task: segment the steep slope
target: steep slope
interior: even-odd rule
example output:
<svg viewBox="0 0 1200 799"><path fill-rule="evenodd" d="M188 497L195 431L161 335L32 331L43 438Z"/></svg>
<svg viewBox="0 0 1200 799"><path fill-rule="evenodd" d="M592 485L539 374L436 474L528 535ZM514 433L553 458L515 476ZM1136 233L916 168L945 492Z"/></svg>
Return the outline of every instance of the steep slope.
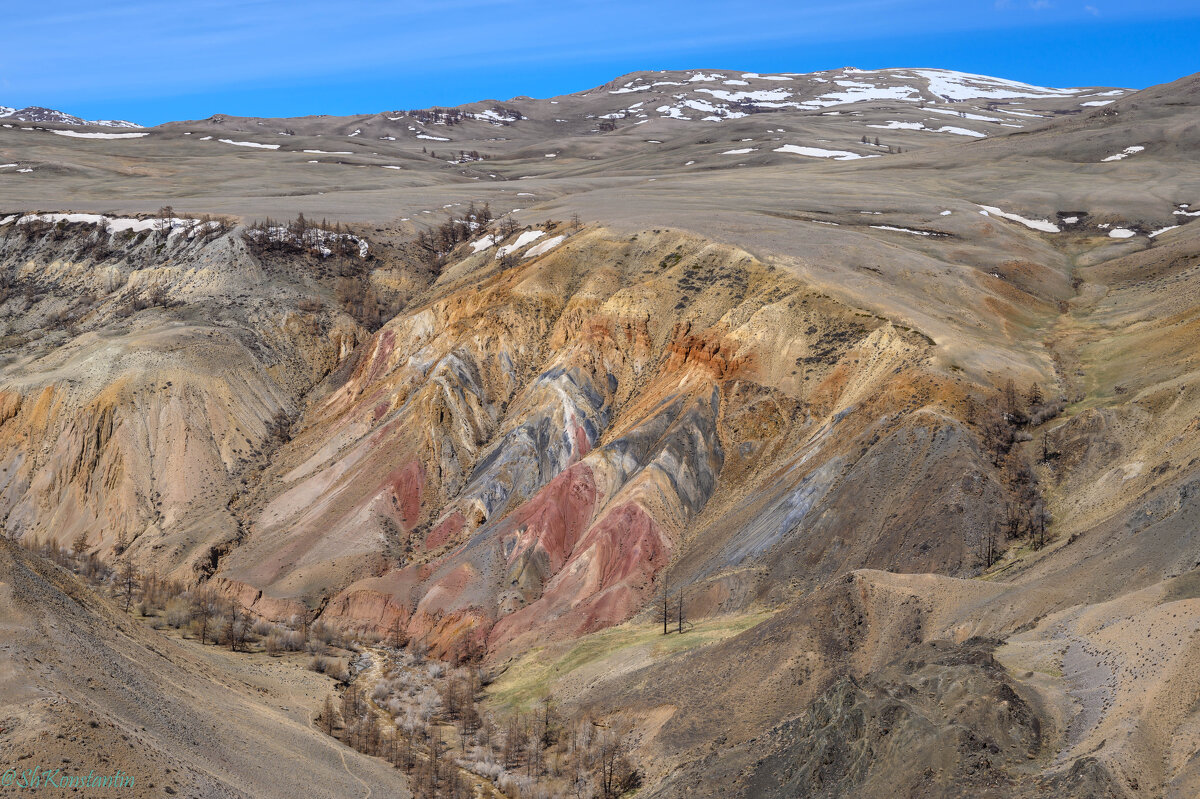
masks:
<svg viewBox="0 0 1200 799"><path fill-rule="evenodd" d="M309 724L328 688L325 678L265 663L248 669L229 659L167 640L100 600L74 577L0 538L0 629L5 630L0 650L0 751L12 769L60 769L63 775L114 774L119 770L135 780L120 792L128 796L262 797L293 796L299 783L308 795L333 797L361 796L373 790L408 796L399 771L335 743Z"/></svg>
<svg viewBox="0 0 1200 799"><path fill-rule="evenodd" d="M225 559L217 576L261 611L282 618L332 585L344 589L326 606L325 619L386 632L398 623L445 655L477 649L519 650L533 641L573 636L626 620L663 587L659 573L676 560L680 578L712 595L712 606L737 609L863 565L967 575L977 566L980 541L1005 498L997 473L972 431L957 419L968 386L931 368L929 339L818 294L741 251L674 234L648 232L620 241L604 231L584 231L539 254L526 232L519 263L506 267L487 246L449 269L428 296L373 336L345 383L306 413L301 434L280 451L255 503L249 539ZM948 507L957 508L952 527L928 523ZM870 505L846 501L865 492L875 498Z"/></svg>
<svg viewBox="0 0 1200 799"><path fill-rule="evenodd" d="M110 558L128 549L145 566L184 575L212 569L214 555L242 536L233 503L281 432L279 422L294 416L302 397L350 352L365 330L334 305L311 304L321 288L280 274L268 275L239 237L177 229L164 240L148 220L49 222L28 217L0 227L4 257L3 423L0 427L0 511L9 534L67 542L82 533L93 551ZM124 223L143 226L141 232L115 230Z"/></svg>

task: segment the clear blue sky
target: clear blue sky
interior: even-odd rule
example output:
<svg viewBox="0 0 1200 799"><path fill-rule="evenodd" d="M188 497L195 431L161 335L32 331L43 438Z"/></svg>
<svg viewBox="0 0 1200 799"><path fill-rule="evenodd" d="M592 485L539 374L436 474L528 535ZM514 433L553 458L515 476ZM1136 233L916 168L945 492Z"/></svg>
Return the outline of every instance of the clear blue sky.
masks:
<svg viewBox="0 0 1200 799"><path fill-rule="evenodd" d="M176 3L142 0L59 0L52 2L6 3L0 34L0 106L47 105L91 118L125 118L148 124L224 113L263 116L364 113L518 95L549 96L584 89L633 70L699 67L802 72L838 67L930 66L995 75L1050 86L1106 85L1142 88L1200 70L1200 0L857 0L842 3L807 0L761 0L744 4L698 0L688 2L449 0L438 2L370 2L366 0L194 0Z"/></svg>

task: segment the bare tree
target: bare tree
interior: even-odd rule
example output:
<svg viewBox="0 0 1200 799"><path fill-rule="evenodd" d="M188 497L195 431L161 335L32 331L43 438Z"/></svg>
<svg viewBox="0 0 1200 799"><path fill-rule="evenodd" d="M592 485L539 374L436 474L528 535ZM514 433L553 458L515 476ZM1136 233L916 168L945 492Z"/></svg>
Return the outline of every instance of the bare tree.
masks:
<svg viewBox="0 0 1200 799"><path fill-rule="evenodd" d="M207 590L199 589L193 597L191 612L192 625L202 644L206 643L207 638L213 619L213 600Z"/></svg>
<svg viewBox="0 0 1200 799"><path fill-rule="evenodd" d="M132 603L133 596L137 586L137 573L130 558L127 554L122 561L119 574L119 584L124 610L128 612Z"/></svg>
<svg viewBox="0 0 1200 799"><path fill-rule="evenodd" d="M983 544L985 568L990 568L995 562L997 558L997 533L996 524L988 524L985 534Z"/></svg>
<svg viewBox="0 0 1200 799"><path fill-rule="evenodd" d="M678 626L677 633L683 634L684 618L683 601L684 599L682 587L679 592L678 603Z"/></svg>
<svg viewBox="0 0 1200 799"><path fill-rule="evenodd" d="M327 694L324 701L319 717L318 717L322 727L326 734L332 736L334 728L336 725L336 712L331 694Z"/></svg>
<svg viewBox="0 0 1200 799"><path fill-rule="evenodd" d="M164 239L168 237L172 228L175 214L173 206L167 205L160 208L157 214L157 230L160 236Z"/></svg>
<svg viewBox="0 0 1200 799"><path fill-rule="evenodd" d="M230 650L235 651L244 648L247 631L247 620L245 614L237 600L231 600L229 604L228 621L228 634Z"/></svg>
<svg viewBox="0 0 1200 799"><path fill-rule="evenodd" d="M595 772L599 795L605 799L615 799L636 788L641 784L641 776L628 760L628 748L620 728L607 730L600 736Z"/></svg>

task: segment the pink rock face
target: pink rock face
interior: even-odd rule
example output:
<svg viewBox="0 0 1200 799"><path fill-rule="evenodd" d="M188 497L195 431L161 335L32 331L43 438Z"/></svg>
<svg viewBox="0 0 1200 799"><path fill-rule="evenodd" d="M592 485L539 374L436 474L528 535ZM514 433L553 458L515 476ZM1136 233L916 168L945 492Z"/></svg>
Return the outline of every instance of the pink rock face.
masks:
<svg viewBox="0 0 1200 799"><path fill-rule="evenodd" d="M528 636L543 639L572 637L623 622L634 614L653 585L654 576L667 562L670 549L660 527L644 509L632 502L614 508L589 530L570 558L551 580L540 599L502 619L494 627L488 643L492 649L501 650L521 638Z"/></svg>
<svg viewBox="0 0 1200 799"><path fill-rule="evenodd" d="M378 380L390 368L389 358L395 347L395 331L385 329L380 334L375 351L372 356L369 368L361 384L368 385Z"/></svg>
<svg viewBox="0 0 1200 799"><path fill-rule="evenodd" d="M422 494L424 489L425 479L424 470L419 462L412 461L388 475L387 486L390 491L393 505L399 512L402 524L409 529L416 523L420 515Z"/></svg>
<svg viewBox="0 0 1200 799"><path fill-rule="evenodd" d="M396 569L383 576L358 581L331 598L321 617L323 621L334 625L370 629L385 636L399 624L402 628L408 624L411 614L409 597L422 578L419 568Z"/></svg>
<svg viewBox="0 0 1200 799"><path fill-rule="evenodd" d="M581 458L587 455L590 450L590 444L585 430L581 425L576 424L572 426L572 434L579 457Z"/></svg>
<svg viewBox="0 0 1200 799"><path fill-rule="evenodd" d="M431 550L439 548L453 539L464 527L466 520L461 511L456 511L431 530L424 543L426 549Z"/></svg>
<svg viewBox="0 0 1200 799"><path fill-rule="evenodd" d="M560 569L572 553L579 538L590 521L596 505L597 489L591 468L585 463L578 463L568 469L549 483L516 513L512 527L513 532L503 538L504 550L511 548L506 561L514 580L522 571L535 565L535 556L544 552L548 572L536 575L538 586Z"/></svg>
<svg viewBox="0 0 1200 799"><path fill-rule="evenodd" d="M222 596L237 602L254 615L279 623L286 623L294 616L302 616L308 608L298 600L275 598L267 595L261 590L240 581L217 577L211 581L213 588Z"/></svg>

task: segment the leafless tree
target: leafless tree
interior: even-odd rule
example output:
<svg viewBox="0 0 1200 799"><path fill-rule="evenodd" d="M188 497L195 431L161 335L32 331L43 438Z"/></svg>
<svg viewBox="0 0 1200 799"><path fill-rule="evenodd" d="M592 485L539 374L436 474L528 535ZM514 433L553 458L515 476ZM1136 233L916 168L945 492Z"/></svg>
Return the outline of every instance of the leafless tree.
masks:
<svg viewBox="0 0 1200 799"><path fill-rule="evenodd" d="M137 573L130 558L127 554L123 559L121 563L119 575L119 584L124 609L127 613L130 608L137 585Z"/></svg>
<svg viewBox="0 0 1200 799"><path fill-rule="evenodd" d="M198 589L193 597L191 611L192 624L202 644L206 643L208 633L212 625L214 613L214 601L210 593L205 589Z"/></svg>
<svg viewBox="0 0 1200 799"><path fill-rule="evenodd" d="M166 239L169 235L173 225L173 221L175 214L173 206L167 205L160 208L157 214L157 231L162 239Z"/></svg>

